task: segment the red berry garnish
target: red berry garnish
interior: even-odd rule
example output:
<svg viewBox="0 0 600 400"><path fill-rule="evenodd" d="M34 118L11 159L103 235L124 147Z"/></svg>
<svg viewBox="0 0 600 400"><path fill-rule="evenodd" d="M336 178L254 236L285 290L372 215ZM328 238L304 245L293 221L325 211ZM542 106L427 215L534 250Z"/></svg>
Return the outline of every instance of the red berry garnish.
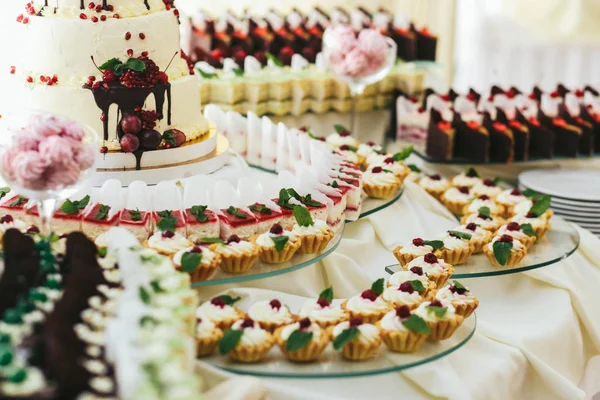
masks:
<svg viewBox="0 0 600 400"><path fill-rule="evenodd" d="M488 200L491 198L487 195L483 194L484 195L481 195L477 198L480 200Z"/></svg>
<svg viewBox="0 0 600 400"><path fill-rule="evenodd" d="M429 253L424 256L424 261L429 264L433 264L438 262L438 258L432 253Z"/></svg>
<svg viewBox="0 0 600 400"><path fill-rule="evenodd" d="M158 81L162 83L166 83L169 81L169 77L168 76L165 72L161 71L157 74L157 77Z"/></svg>
<svg viewBox="0 0 600 400"><path fill-rule="evenodd" d="M477 225L474 223L470 223L466 225L466 229L471 231L475 231L477 229Z"/></svg>
<svg viewBox="0 0 600 400"><path fill-rule="evenodd" d="M113 70L105 70L103 74L103 80L108 83L110 83L116 81L116 76Z"/></svg>
<svg viewBox="0 0 600 400"><path fill-rule="evenodd" d="M349 323L349 327L354 328L355 328L363 324L364 322L362 318L358 317L356 318L354 318L350 319Z"/></svg>
<svg viewBox="0 0 600 400"><path fill-rule="evenodd" d="M505 234L504 234L497 240L500 242L513 242L513 240L514 240L512 236Z"/></svg>
<svg viewBox="0 0 600 400"><path fill-rule="evenodd" d="M93 9L95 8L95 3L92 2L88 4L88 8L92 10Z"/></svg>
<svg viewBox="0 0 600 400"><path fill-rule="evenodd" d="M494 180L487 178L488 179L484 179L483 184L486 186L490 187L494 187L496 186L496 182L495 184Z"/></svg>
<svg viewBox="0 0 600 400"><path fill-rule="evenodd" d="M342 151L346 151L350 150L350 146L345 144L343 145L342 145L338 148Z"/></svg>
<svg viewBox="0 0 600 400"><path fill-rule="evenodd" d="M411 294L414 293L414 289L411 283L409 282L404 282L399 286L398 290Z"/></svg>
<svg viewBox="0 0 600 400"><path fill-rule="evenodd" d="M131 32L126 32L125 36L125 40L130 40L132 36Z"/></svg>
<svg viewBox="0 0 600 400"><path fill-rule="evenodd" d="M556 98L560 97L560 92L559 94L558 90L556 90L550 93L550 95L551 98Z"/></svg>
<svg viewBox="0 0 600 400"><path fill-rule="evenodd" d="M343 130L339 132L339 136L342 137L348 137L352 134L349 131Z"/></svg>
<svg viewBox="0 0 600 400"><path fill-rule="evenodd" d="M223 58L223 54L221 50L219 49L214 49L210 54L214 59L219 60Z"/></svg>
<svg viewBox="0 0 600 400"><path fill-rule="evenodd" d="M411 315L410 309L405 305L403 305L396 308L396 315L401 319L405 319L410 317Z"/></svg>
<svg viewBox="0 0 600 400"><path fill-rule="evenodd" d="M146 37L144 33L140 33L139 36L139 37L141 40L145 40Z"/></svg>
<svg viewBox="0 0 600 400"><path fill-rule="evenodd" d="M237 243L241 242L241 239L236 235L232 235L226 240L227 244L233 243Z"/></svg>
<svg viewBox="0 0 600 400"><path fill-rule="evenodd" d="M513 189L510 193L512 195L516 196L520 196L521 194L520 190L517 188Z"/></svg>
<svg viewBox="0 0 600 400"><path fill-rule="evenodd" d="M240 326L242 329L249 328L254 328L255 322L250 318L245 318Z"/></svg>
<svg viewBox="0 0 600 400"><path fill-rule="evenodd" d="M420 238L416 238L412 240L412 244L415 246L419 247L424 245L424 240Z"/></svg>
<svg viewBox="0 0 600 400"><path fill-rule="evenodd" d="M326 299L324 298L320 298L317 300L317 304L323 308L330 306L330 302Z"/></svg>
<svg viewBox="0 0 600 400"><path fill-rule="evenodd" d="M375 301L378 297L377 293L369 288L361 293L361 297L365 299L367 299L371 301Z"/></svg>
<svg viewBox="0 0 600 400"><path fill-rule="evenodd" d="M14 218L10 215L6 214L8 215L4 215L1 219L0 217L0 223L4 224L5 223L10 223L14 221Z"/></svg>
<svg viewBox="0 0 600 400"><path fill-rule="evenodd" d="M211 300L211 304L219 307L224 308L226 305L224 301L221 297L216 297Z"/></svg>
<svg viewBox="0 0 600 400"><path fill-rule="evenodd" d="M83 13L80 14L80 19L85 20L87 20L87 15Z"/></svg>
<svg viewBox="0 0 600 400"><path fill-rule="evenodd" d="M280 301L276 299L272 299L269 304L271 307L272 308L278 310L280 309L282 305Z"/></svg>
<svg viewBox="0 0 600 400"><path fill-rule="evenodd" d="M162 238L168 239L174 237L175 233L173 231L169 230L166 230L161 233Z"/></svg>
<svg viewBox="0 0 600 400"><path fill-rule="evenodd" d="M136 135L130 134L125 134L120 140L120 144L121 148L124 152L131 153L132 153L139 149L140 145L140 140Z"/></svg>
<svg viewBox="0 0 600 400"><path fill-rule="evenodd" d="M15 74L16 70L16 66L11 66L10 68L10 72L11 74Z"/></svg>
<svg viewBox="0 0 600 400"><path fill-rule="evenodd" d="M522 228L520 228L520 224L516 222L511 222L506 226L506 230L511 231L518 231Z"/></svg>
<svg viewBox="0 0 600 400"><path fill-rule="evenodd" d="M281 225L279 224L274 224L271 228L269 232L272 234L276 235L280 235L283 233L283 229Z"/></svg>
<svg viewBox="0 0 600 400"><path fill-rule="evenodd" d="M120 124L122 131L126 134L133 134L137 135L142 129L142 122L140 118L133 114L128 114L123 117Z"/></svg>
<svg viewBox="0 0 600 400"><path fill-rule="evenodd" d="M372 141L368 141L366 144L371 147L373 147L377 145L376 143Z"/></svg>
<svg viewBox="0 0 600 400"><path fill-rule="evenodd" d="M395 163L395 160L391 157L389 157L384 160L385 165L386 164L391 164Z"/></svg>
<svg viewBox="0 0 600 400"><path fill-rule="evenodd" d="M281 55L286 55L290 56L294 54L294 51L292 47L286 46L287 47L283 47L280 52Z"/></svg>
<svg viewBox="0 0 600 400"><path fill-rule="evenodd" d="M194 246L193 248L188 251L191 253L196 253L201 254L203 251L201 247L199 246Z"/></svg>
<svg viewBox="0 0 600 400"><path fill-rule="evenodd" d="M456 293L460 295L462 295L468 292L469 291L465 288L458 288L453 285L452 284L449 288L449 289L452 293Z"/></svg>
<svg viewBox="0 0 600 400"><path fill-rule="evenodd" d="M434 300L430 302L429 306L436 307L443 307L442 303L438 300Z"/></svg>
<svg viewBox="0 0 600 400"><path fill-rule="evenodd" d="M311 326L311 322L309 318L304 318L299 321L299 327L301 330L305 330L309 328Z"/></svg>
<svg viewBox="0 0 600 400"><path fill-rule="evenodd" d="M422 267L415 266L410 269L411 272L417 275L421 276L423 275L423 271Z"/></svg>
<svg viewBox="0 0 600 400"><path fill-rule="evenodd" d="M450 130L452 127L450 123L446 121L441 121L437 123L438 128L441 130ZM423 112L425 111L424 109Z"/></svg>
<svg viewBox="0 0 600 400"><path fill-rule="evenodd" d="M108 5L107 7L107 11L112 12L114 11L114 6L112 5Z"/></svg>
<svg viewBox="0 0 600 400"><path fill-rule="evenodd" d="M91 20L93 23L97 23L98 21L98 17L94 16L91 18Z"/></svg>
<svg viewBox="0 0 600 400"><path fill-rule="evenodd" d="M118 19L120 18L120 15L119 14L115 14L114 13L113 18Z"/></svg>
<svg viewBox="0 0 600 400"><path fill-rule="evenodd" d="M102 5L100 4L95 7L95 11L99 13L102 11Z"/></svg>
<svg viewBox="0 0 600 400"><path fill-rule="evenodd" d="M537 214L533 212L529 212L526 214L526 218L537 218Z"/></svg>
<svg viewBox="0 0 600 400"><path fill-rule="evenodd" d="M383 168L379 166L377 166L372 168L371 172L377 174L375 173L379 173L383 172Z"/></svg>
<svg viewBox="0 0 600 400"><path fill-rule="evenodd" d="M441 176L439 174L435 174L428 177L432 180L437 181L441 180Z"/></svg>
<svg viewBox="0 0 600 400"><path fill-rule="evenodd" d="M29 75L26 79L26 80L28 83L32 83L33 82L33 78L30 76Z"/></svg>
<svg viewBox="0 0 600 400"><path fill-rule="evenodd" d="M472 120L466 123L469 128L474 129L474 130L479 129L479 125L476 121Z"/></svg>
<svg viewBox="0 0 600 400"><path fill-rule="evenodd" d="M40 231L38 227L33 225L29 227L26 232L28 234L33 234L40 233Z"/></svg>
<svg viewBox="0 0 600 400"><path fill-rule="evenodd" d="M108 148L106 146L102 146L100 149L100 151L102 154L106 154L108 152Z"/></svg>
<svg viewBox="0 0 600 400"><path fill-rule="evenodd" d="M470 192L469 187L463 186L458 189L460 193L467 194L467 196Z"/></svg>

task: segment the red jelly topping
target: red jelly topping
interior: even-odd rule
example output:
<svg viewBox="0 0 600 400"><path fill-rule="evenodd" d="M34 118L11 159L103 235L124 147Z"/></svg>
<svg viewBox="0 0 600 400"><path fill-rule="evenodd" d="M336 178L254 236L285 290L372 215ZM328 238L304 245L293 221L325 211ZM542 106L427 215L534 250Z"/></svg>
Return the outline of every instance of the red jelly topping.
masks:
<svg viewBox="0 0 600 400"><path fill-rule="evenodd" d="M434 300L430 302L429 306L438 307L443 307L442 303L438 300Z"/></svg>
<svg viewBox="0 0 600 400"><path fill-rule="evenodd" d="M477 229L477 225L474 223L468 223L470 224L466 225L466 229L473 231L475 231Z"/></svg>
<svg viewBox="0 0 600 400"><path fill-rule="evenodd" d="M392 164L396 161L391 157L389 157L385 159L384 162L386 164Z"/></svg>
<svg viewBox="0 0 600 400"><path fill-rule="evenodd" d="M339 132L339 136L343 137L347 137L351 135L352 134L348 131L342 130L343 131Z"/></svg>
<svg viewBox="0 0 600 400"><path fill-rule="evenodd" d="M241 239L236 235L232 235L226 240L227 244L233 243L237 243L241 242Z"/></svg>
<svg viewBox="0 0 600 400"><path fill-rule="evenodd" d="M411 272L417 275L423 275L423 269L420 267L415 266L410 269Z"/></svg>
<svg viewBox="0 0 600 400"><path fill-rule="evenodd" d="M439 121L437 125L439 129L443 130L447 130L451 129L451 124L449 122L445 121Z"/></svg>
<svg viewBox="0 0 600 400"><path fill-rule="evenodd" d="M429 253L424 256L424 261L430 264L433 264L437 262L438 260L438 259L433 253Z"/></svg>
<svg viewBox="0 0 600 400"><path fill-rule="evenodd" d="M467 194L469 194L470 191L468 187L464 186L463 186L458 189L460 193Z"/></svg>
<svg viewBox="0 0 600 400"><path fill-rule="evenodd" d="M529 212L526 214L526 218L537 218L537 214L533 212Z"/></svg>
<svg viewBox="0 0 600 400"><path fill-rule="evenodd" d="M188 251L191 253L201 253L203 252L201 247L197 246L195 246L190 250Z"/></svg>
<svg viewBox="0 0 600 400"><path fill-rule="evenodd" d="M509 235L504 234L497 240L500 242L513 242L513 237Z"/></svg>
<svg viewBox="0 0 600 400"><path fill-rule="evenodd" d="M509 193L512 195L517 196L521 195L520 189L516 188L514 189Z"/></svg>
<svg viewBox="0 0 600 400"><path fill-rule="evenodd" d="M502 123L498 122L494 122L493 125L494 129L496 129L498 131L505 131L507 126Z"/></svg>
<svg viewBox="0 0 600 400"><path fill-rule="evenodd" d="M554 118L553 120L553 124L557 126L563 127L567 125L566 121L562 118Z"/></svg>
<svg viewBox="0 0 600 400"><path fill-rule="evenodd" d="M396 308L396 314L399 318L404 319L409 318L411 315L410 310L407 305L403 305Z"/></svg>
<svg viewBox="0 0 600 400"><path fill-rule="evenodd" d="M224 308L226 304L225 303L223 299L219 297L218 297L211 299L211 304L219 307Z"/></svg>
<svg viewBox="0 0 600 400"><path fill-rule="evenodd" d="M323 298L319 298L317 301L317 304L321 306L323 308L327 307L331 304L330 303L327 299Z"/></svg>
<svg viewBox="0 0 600 400"><path fill-rule="evenodd" d="M282 305L280 301L276 299L273 299L269 304L272 308L278 310L280 309Z"/></svg>
<svg viewBox="0 0 600 400"><path fill-rule="evenodd" d="M484 195L480 195L478 198L478 199L483 200L488 200L491 198L487 195L483 194Z"/></svg>
<svg viewBox="0 0 600 400"><path fill-rule="evenodd" d="M467 124L468 127L472 129L479 129L479 124L475 121L468 121Z"/></svg>
<svg viewBox="0 0 600 400"><path fill-rule="evenodd" d="M349 324L350 327L353 328L357 327L363 324L363 319L358 317L356 318L354 318L350 319Z"/></svg>
<svg viewBox="0 0 600 400"><path fill-rule="evenodd" d="M166 230L161 233L162 238L168 239L174 237L175 233L174 232L169 230Z"/></svg>
<svg viewBox="0 0 600 400"><path fill-rule="evenodd" d="M274 224L271 228L269 232L272 234L276 235L280 235L283 233L283 229L281 225L279 224Z"/></svg>
<svg viewBox="0 0 600 400"><path fill-rule="evenodd" d="M309 318L304 318L299 321L299 328L302 330L308 329L311 325L311 322Z"/></svg>
<svg viewBox="0 0 600 400"><path fill-rule="evenodd" d="M487 178L488 179L484 179L483 184L486 186L490 187L494 187L496 186L495 182L491 179Z"/></svg>
<svg viewBox="0 0 600 400"><path fill-rule="evenodd" d="M516 222L511 222L506 226L506 230L511 231L519 231L520 229L520 224Z"/></svg>
<svg viewBox="0 0 600 400"><path fill-rule="evenodd" d="M374 173L379 173L383 172L383 168L379 166L375 166L377 167L372 168L371 172Z"/></svg>
<svg viewBox="0 0 600 400"><path fill-rule="evenodd" d="M419 247L424 245L424 240L420 238L416 238L412 240L412 244L415 246Z"/></svg>
<svg viewBox="0 0 600 400"><path fill-rule="evenodd" d="M4 224L5 223L10 223L14 221L14 218L12 216L7 214L8 215L4 215L0 220L0 223Z"/></svg>
<svg viewBox="0 0 600 400"><path fill-rule="evenodd" d="M404 282L399 286L398 290L411 294L414 293L414 289L411 283L409 282Z"/></svg>
<svg viewBox="0 0 600 400"><path fill-rule="evenodd" d="M369 300L374 301L376 300L378 296L376 292L370 289L367 289L361 293L361 297Z"/></svg>
<svg viewBox="0 0 600 400"><path fill-rule="evenodd" d="M253 328L255 323L254 322L251 318L245 318L242 323L241 326L241 328L245 329L246 328Z"/></svg>

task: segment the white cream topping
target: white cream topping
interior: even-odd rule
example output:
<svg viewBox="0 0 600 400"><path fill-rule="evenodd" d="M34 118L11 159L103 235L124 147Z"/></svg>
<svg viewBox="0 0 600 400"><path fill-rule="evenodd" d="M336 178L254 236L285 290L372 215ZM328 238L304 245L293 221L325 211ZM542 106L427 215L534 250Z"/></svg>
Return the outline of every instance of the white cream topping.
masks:
<svg viewBox="0 0 600 400"><path fill-rule="evenodd" d="M436 298L444 302L449 302L452 304L463 304L474 300L475 298L468 289L464 294L460 294L456 292L451 291L450 286L446 286L436 292Z"/></svg>
<svg viewBox="0 0 600 400"><path fill-rule="evenodd" d="M497 195L496 199L497 201L502 203L503 204L511 205L515 205L521 202L526 201L527 201L527 197L526 197L521 194L516 195L512 194L512 189L508 189L503 191Z"/></svg>
<svg viewBox="0 0 600 400"><path fill-rule="evenodd" d="M448 302L441 301L443 307L446 307L446 312L443 317L439 317L432 311L427 308L432 303L428 301L424 302L416 309L415 314L419 316L425 320L430 322L445 321L455 319L455 308Z"/></svg>
<svg viewBox="0 0 600 400"><path fill-rule="evenodd" d="M396 311L393 310L385 314L381 321L381 328L390 331L403 331L401 332L410 331L402 324L402 320L396 315Z"/></svg>
<svg viewBox="0 0 600 400"><path fill-rule="evenodd" d="M421 275L418 275L409 270L407 271L402 270L396 272L390 277L389 282L393 287L399 287L403 283L408 281L419 280L427 289L429 280L425 274Z"/></svg>
<svg viewBox="0 0 600 400"><path fill-rule="evenodd" d="M24 222L18 219L13 219L13 221L4 223L0 223L0 230L1 232L5 232L10 229L16 229L22 232L26 231L28 227Z"/></svg>
<svg viewBox="0 0 600 400"><path fill-rule="evenodd" d="M484 239L486 238L489 231L486 230L478 226L476 228L474 231L467 229L466 225L462 225L455 229L456 231L466 233L471 235L471 240L477 240Z"/></svg>
<svg viewBox="0 0 600 400"><path fill-rule="evenodd" d="M378 145L371 146L365 143L361 143L358 147L357 153L362 156L366 158L373 154L378 154L375 152L383 150L382 149L382 147Z"/></svg>
<svg viewBox="0 0 600 400"><path fill-rule="evenodd" d="M376 165L382 166L385 162L386 159L392 156L393 155L387 154L371 153L373 154L368 155L366 159L366 163L370 166L378 166Z"/></svg>
<svg viewBox="0 0 600 400"><path fill-rule="evenodd" d="M202 318L200 322L197 325L196 333L196 337L201 339L204 338L212 337L216 328L215 324L209 319L207 318Z"/></svg>
<svg viewBox="0 0 600 400"><path fill-rule="evenodd" d="M440 274L444 272L447 268L448 264L442 259L438 258L436 263L432 263L432 264L425 262L424 256L420 256L411 261L406 268L409 270L413 267L422 267L424 274Z"/></svg>
<svg viewBox="0 0 600 400"><path fill-rule="evenodd" d="M98 248L107 247L108 245L108 232L103 232L95 239L94 243Z"/></svg>
<svg viewBox="0 0 600 400"><path fill-rule="evenodd" d="M361 295L357 295L352 297L347 301L346 305L346 309L353 312L369 314L372 313L376 313L387 310L390 306L382 297L378 297L373 301L369 299L361 297Z"/></svg>
<svg viewBox="0 0 600 400"><path fill-rule="evenodd" d="M363 174L363 181L373 185L380 186L389 186L394 185L398 182L398 178L396 177L395 173L391 171L389 172L383 171L379 173L373 173L371 168Z"/></svg>
<svg viewBox="0 0 600 400"><path fill-rule="evenodd" d="M349 150L345 150L337 149L336 152L345 159L349 162L354 164L358 163L359 159L359 158L358 154L354 152Z"/></svg>
<svg viewBox="0 0 600 400"><path fill-rule="evenodd" d="M26 369L26 377L24 381L19 383L13 383L7 380L1 383L1 390L5 396L14 396L16 397L32 395L44 389L46 382L42 372L36 368L31 367Z"/></svg>
<svg viewBox="0 0 600 400"><path fill-rule="evenodd" d="M235 322L231 328L231 329L236 330L243 330L243 333L239 342L238 345L251 346L258 346L265 343L269 341L271 336L268 331L261 329L256 321L254 327L242 328L243 320L238 320L240 321Z"/></svg>
<svg viewBox="0 0 600 400"><path fill-rule="evenodd" d="M289 324L294 320L288 307L282 304L280 308L275 308L270 305L270 301L264 301L260 301L253 304L248 311L249 317L258 322L266 322L280 324Z"/></svg>
<svg viewBox="0 0 600 400"><path fill-rule="evenodd" d="M543 227L548 223L544 218L540 217L529 218L524 214L519 214L514 216L511 220L511 222L516 222L520 224L531 224L533 228L539 228Z"/></svg>
<svg viewBox="0 0 600 400"><path fill-rule="evenodd" d="M260 235L256 239L256 244L264 248L274 248L275 244L272 238L279 236L288 236L288 243L295 240L295 234L291 231L284 230L281 235L275 235L269 232L266 232Z"/></svg>
<svg viewBox="0 0 600 400"><path fill-rule="evenodd" d="M149 247L163 253L172 254L184 249L191 247L192 243L182 235L178 233L174 233L174 236L170 238L163 237L162 232L156 232L148 239L148 243Z"/></svg>
<svg viewBox="0 0 600 400"><path fill-rule="evenodd" d="M525 233L522 229L516 230L510 230L510 232L507 228L507 225L504 225L500 227L496 233L496 235L501 236L504 234L507 234L511 236L516 239L528 239L530 236Z"/></svg>
<svg viewBox="0 0 600 400"><path fill-rule="evenodd" d="M453 187L451 188L450 188L444 192L444 197L449 200L457 202L461 202L466 204L472 197L470 190L468 193L464 193L459 190L459 188Z"/></svg>
<svg viewBox="0 0 600 400"><path fill-rule="evenodd" d="M485 218L481 218L480 219L479 214L475 213L470 215L469 215L466 220L465 224L474 223L479 226L480 226L485 229L491 229L495 228L498 224L498 223L494 217L493 217L489 219Z"/></svg>
<svg viewBox="0 0 600 400"><path fill-rule="evenodd" d="M442 178L438 180L432 179L428 176L424 176L419 182L419 184L422 188L433 190L438 192L442 192L449 188L450 184L446 179L442 177Z"/></svg>
<svg viewBox="0 0 600 400"><path fill-rule="evenodd" d="M407 254L421 256L432 252L433 248L432 247L428 245L418 246L414 245L411 241L411 243L403 246L399 251L402 254Z"/></svg>
<svg viewBox="0 0 600 400"><path fill-rule="evenodd" d="M312 332L313 336L311 340L316 343L320 341L323 331L318 324L311 322L310 326L302 330L308 332ZM282 328L281 335L282 339L287 340L293 332L300 329L300 322L295 322Z"/></svg>
<svg viewBox="0 0 600 400"><path fill-rule="evenodd" d="M515 240L512 241L513 246L512 244L511 253L513 253L518 252L524 250L524 245L519 241L515 239ZM493 244L499 240L501 236L495 236L492 240L488 245L489 250L493 251ZM511 236L513 235L508 235Z"/></svg>
<svg viewBox="0 0 600 400"><path fill-rule="evenodd" d="M331 229L327 224L327 222L323 220L313 220L313 225L309 226L300 226L295 223L292 229L292 234L299 237L313 235L317 235L324 234L330 231Z"/></svg>
<svg viewBox="0 0 600 400"><path fill-rule="evenodd" d="M303 318L306 317L316 321L329 322L336 321L345 316L345 313L339 305L330 304L329 306L323 307L316 302L316 300L307 300L303 305L299 312L299 316Z"/></svg>
<svg viewBox="0 0 600 400"><path fill-rule="evenodd" d="M202 247L201 259L200 264L205 266L209 266L213 262L215 255L213 251L206 247ZM180 268L181 264L182 258L184 254L191 251L194 247L193 246L178 251L173 257L173 263Z"/></svg>
<svg viewBox="0 0 600 400"><path fill-rule="evenodd" d="M496 186L487 186L482 182L477 184L473 187L473 191L476 196L479 196L484 194L490 196L490 197L494 197L499 194L502 190L500 187Z"/></svg>
<svg viewBox="0 0 600 400"><path fill-rule="evenodd" d="M463 186L472 187L482 182L481 178L477 177L470 177L465 174L466 173L462 173L458 175L457 175L452 179L452 183L454 186L461 187Z"/></svg>
<svg viewBox="0 0 600 400"><path fill-rule="evenodd" d="M359 146L358 140L351 136L341 136L337 133L334 133L327 136L326 141L327 144L334 148L337 148L343 145L347 145L355 147Z"/></svg>
<svg viewBox="0 0 600 400"><path fill-rule="evenodd" d="M469 247L469 242L459 238L451 236L448 234L442 238L442 240L444 244L444 248L449 249L447 250L468 249Z"/></svg>
<svg viewBox="0 0 600 400"><path fill-rule="evenodd" d="M468 212L471 213L478 213L478 210L482 207L487 207L490 209L490 213L493 214L498 214L499 210L499 208L495 202L491 199L481 200L483 199L476 198L469 204L468 208Z"/></svg>
<svg viewBox="0 0 600 400"><path fill-rule="evenodd" d="M414 304L419 304L423 300L420 294L416 291L410 293L402 291L397 287L392 286L385 289L383 293L382 297L390 303L407 305Z"/></svg>
<svg viewBox="0 0 600 400"><path fill-rule="evenodd" d="M216 250L219 253L225 255L237 255L241 254L250 253L253 251L255 246L250 242L242 240L239 242L233 242L223 245L218 246Z"/></svg>
<svg viewBox="0 0 600 400"><path fill-rule="evenodd" d="M236 319L239 317L238 312L235 308L229 305L225 305L222 307L213 305L209 300L196 309L196 316L200 318L207 319L214 323L218 323L224 320Z"/></svg>
<svg viewBox="0 0 600 400"><path fill-rule="evenodd" d="M522 214L527 214L533 205L532 201L528 199L526 199L519 202L513 207L513 211L515 215Z"/></svg>
<svg viewBox="0 0 600 400"><path fill-rule="evenodd" d="M354 340L358 340L360 343L369 344L377 343L379 340L379 331L377 327L372 324L364 323L356 327L358 328L359 333ZM333 336L335 337L339 336L342 332L350 327L349 321L345 321L336 325L333 329Z"/></svg>

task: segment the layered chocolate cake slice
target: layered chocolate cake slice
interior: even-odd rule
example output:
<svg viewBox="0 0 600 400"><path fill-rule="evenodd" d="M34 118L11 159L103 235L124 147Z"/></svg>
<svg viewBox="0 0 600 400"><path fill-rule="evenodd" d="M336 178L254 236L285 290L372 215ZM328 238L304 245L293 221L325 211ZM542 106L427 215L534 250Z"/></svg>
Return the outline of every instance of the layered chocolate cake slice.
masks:
<svg viewBox="0 0 600 400"><path fill-rule="evenodd" d="M555 145L554 150L555 154L565 155L569 157L577 157L580 145L581 136L582 132L580 128L569 124L562 118L557 116L553 118L547 115L540 109L538 112L538 119L542 125L554 132L555 136Z"/></svg>
<svg viewBox="0 0 600 400"><path fill-rule="evenodd" d="M508 163L513 161L514 157L514 152L515 142L512 130L508 128L506 124L498 121L493 121L489 113L485 111L483 119L483 127L489 132L490 140L490 160L499 162Z"/></svg>
<svg viewBox="0 0 600 400"><path fill-rule="evenodd" d="M399 28L394 26L390 21L387 33L397 45L397 57L403 60L408 62L413 61L417 58L416 44L416 35L409 30Z"/></svg>
<svg viewBox="0 0 600 400"><path fill-rule="evenodd" d="M580 116L583 120L588 122L592 125L593 129L594 153L600 153L600 115L595 113L590 109L588 109L584 104L580 104Z"/></svg>
<svg viewBox="0 0 600 400"><path fill-rule="evenodd" d="M444 120L440 112L432 108L430 112L430 121L428 126L426 144L426 152L427 156L437 160L443 160L447 161L452 159L455 143L455 130L450 123Z"/></svg>
<svg viewBox="0 0 600 400"><path fill-rule="evenodd" d="M436 57L437 43L437 37L432 34L426 26L418 31L412 23L411 26L411 30L416 36L417 61L418 60L435 61Z"/></svg>
<svg viewBox="0 0 600 400"><path fill-rule="evenodd" d="M515 121L527 127L529 134L529 154L532 156L551 159L554 153L555 141L555 133L540 123L540 121L535 117L526 118L519 110L516 110L516 116Z"/></svg>
<svg viewBox="0 0 600 400"><path fill-rule="evenodd" d="M582 155L591 155L594 151L594 137L595 135L592 123L583 119L580 115L575 116L570 113L565 104L559 105L559 116L563 118L568 125L575 126L581 130L581 134L579 144L579 153Z"/></svg>
<svg viewBox="0 0 600 400"><path fill-rule="evenodd" d="M480 124L474 120L466 122L463 120L459 113L454 113L453 125L456 131L456 136L454 148L454 157L459 157L479 162L488 162L490 158L490 146L491 144L489 132Z"/></svg>
<svg viewBox="0 0 600 400"><path fill-rule="evenodd" d="M523 123L517 120L518 119L509 120L504 111L498 107L497 112L496 121L508 126L512 130L514 142L514 161L523 161L527 160L529 156L530 136L529 128Z"/></svg>

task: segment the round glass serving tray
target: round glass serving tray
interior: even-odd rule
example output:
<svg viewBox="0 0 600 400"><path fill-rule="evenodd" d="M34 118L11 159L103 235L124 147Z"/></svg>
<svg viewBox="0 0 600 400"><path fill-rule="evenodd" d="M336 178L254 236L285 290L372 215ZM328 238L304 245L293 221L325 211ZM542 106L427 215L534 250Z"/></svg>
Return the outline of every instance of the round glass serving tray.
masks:
<svg viewBox="0 0 600 400"><path fill-rule="evenodd" d="M426 341L415 353L396 353L389 351L383 342L376 357L362 361L348 361L335 351L330 343L318 360L310 363L295 363L287 360L276 344L264 359L258 363L246 364L235 362L224 356L216 355L199 360L228 371L239 374L278 378L298 378L302 379L331 378L344 378L382 374L392 372L399 371L428 363L443 357L457 350L469 341L475 332L477 323L476 313L465 320L452 337L444 341L436 342Z"/></svg>
<svg viewBox="0 0 600 400"><path fill-rule="evenodd" d="M470 257L465 264L455 266L455 272L451 279L459 279L494 276L517 273L551 265L565 259L575 252L579 245L580 238L575 226L559 217L555 216L551 219L552 226L546 236L537 243L532 246L520 264L514 267L497 267L491 264L484 254L478 254ZM392 274L403 269L399 264L394 264L384 268L388 273Z"/></svg>
<svg viewBox="0 0 600 400"><path fill-rule="evenodd" d="M213 277L205 281L199 282L192 282L191 287L199 287L215 285L237 283L267 278L295 271L311 265L323 259L335 250L340 243L343 235L344 227L343 223L335 233L335 235L323 252L319 254L303 254L297 253L289 262L277 264L268 264L263 262L259 259L249 271L239 274L230 274L218 269Z"/></svg>

